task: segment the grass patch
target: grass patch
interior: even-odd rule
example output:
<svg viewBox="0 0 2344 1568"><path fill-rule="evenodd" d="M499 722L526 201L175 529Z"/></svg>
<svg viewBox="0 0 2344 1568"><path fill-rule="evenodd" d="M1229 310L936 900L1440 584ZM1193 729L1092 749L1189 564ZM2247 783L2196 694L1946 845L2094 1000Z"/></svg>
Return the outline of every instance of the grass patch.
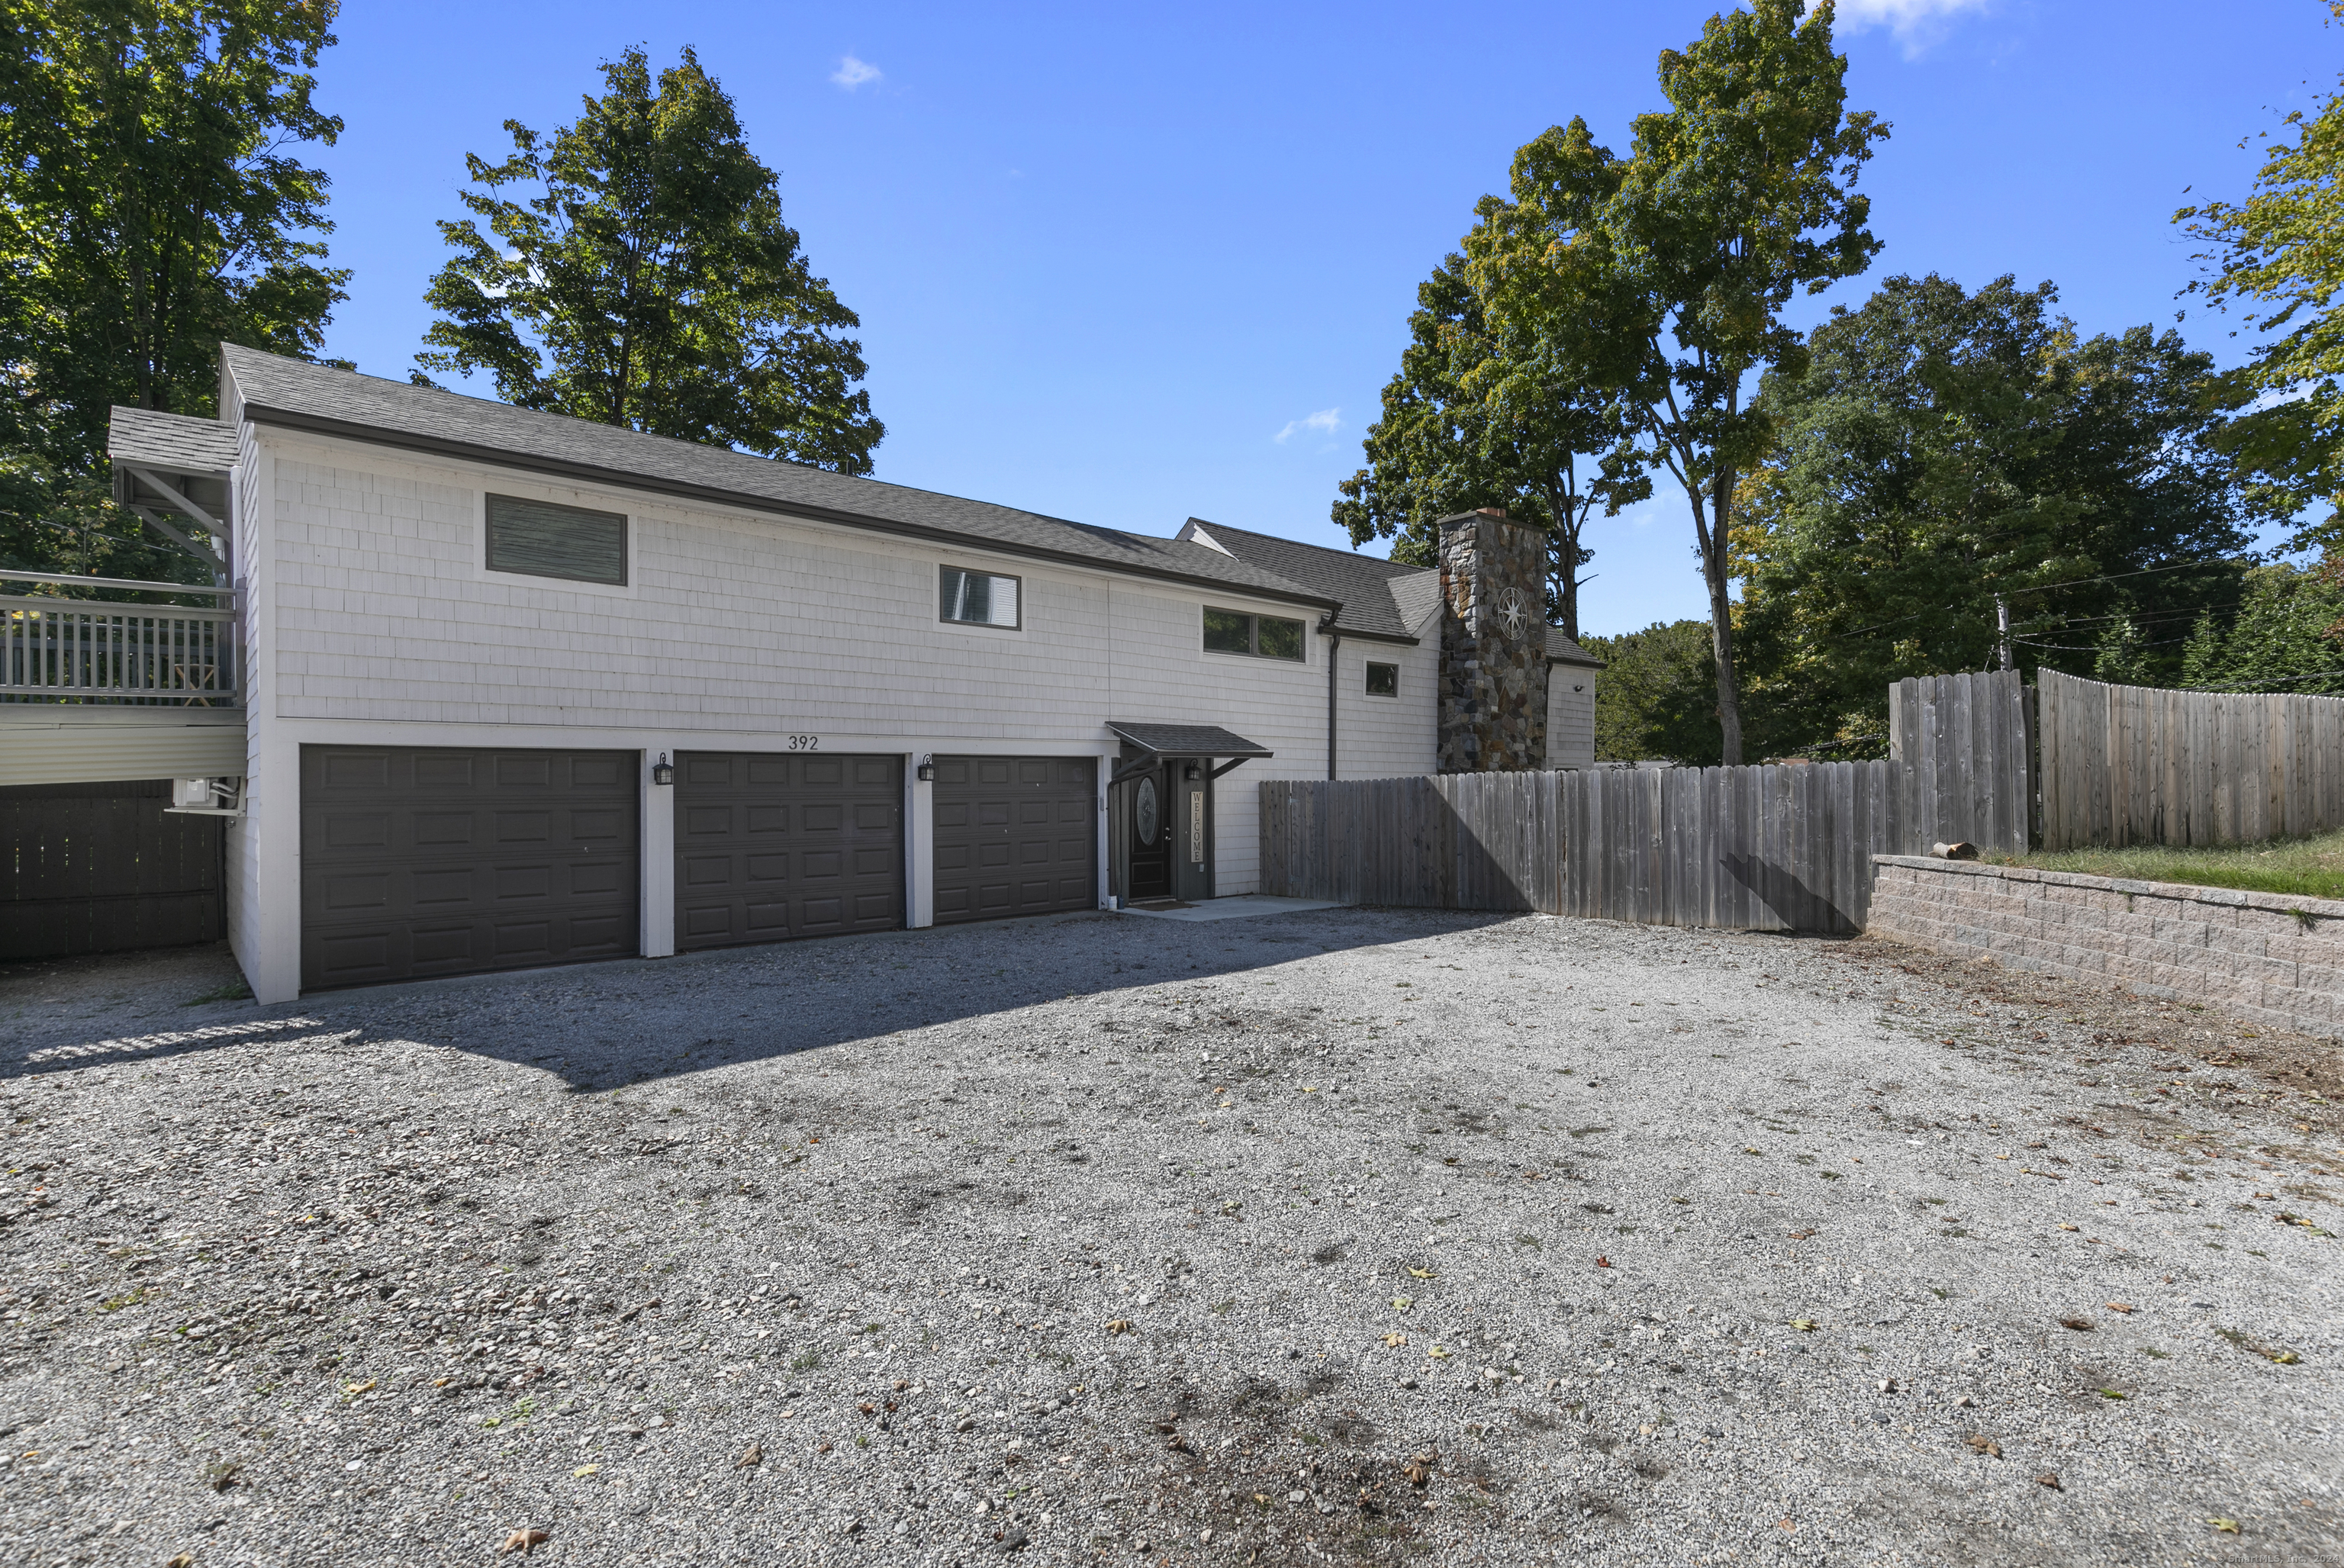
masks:
<svg viewBox="0 0 2344 1568"><path fill-rule="evenodd" d="M189 1007L220 1002L252 1000L253 994L248 983L240 977L189 999L182 1005Z"/></svg>
<svg viewBox="0 0 2344 1568"><path fill-rule="evenodd" d="M2344 830L2305 838L2279 839L2258 844L2187 848L2158 845L2044 853L1998 862L2051 871L2330 898L2344 898Z"/></svg>

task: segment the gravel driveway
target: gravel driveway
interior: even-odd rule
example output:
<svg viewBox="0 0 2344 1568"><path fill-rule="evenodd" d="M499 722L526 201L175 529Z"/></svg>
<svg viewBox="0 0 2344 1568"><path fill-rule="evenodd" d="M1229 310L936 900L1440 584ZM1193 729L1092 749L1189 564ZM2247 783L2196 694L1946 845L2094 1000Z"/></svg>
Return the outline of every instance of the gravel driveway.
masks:
<svg viewBox="0 0 2344 1568"><path fill-rule="evenodd" d="M561 1563L1358 1563L2333 1564L2344 1561L2338 1210L2344 1165L2332 1048L2166 1007L1876 946L1545 919L1346 910L1197 926L1086 916L341 994L282 1007L188 1001L235 979L215 949L1 970L0 1562L445 1564L521 1551Z"/></svg>

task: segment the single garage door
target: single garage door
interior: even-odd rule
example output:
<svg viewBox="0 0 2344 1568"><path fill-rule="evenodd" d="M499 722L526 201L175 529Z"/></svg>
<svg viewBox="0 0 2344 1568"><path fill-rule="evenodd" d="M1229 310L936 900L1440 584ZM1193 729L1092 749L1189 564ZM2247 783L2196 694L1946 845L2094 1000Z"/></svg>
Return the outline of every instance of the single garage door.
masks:
<svg viewBox="0 0 2344 1568"><path fill-rule="evenodd" d="M1092 758L937 756L935 760L935 920L944 924L1096 907L1096 761Z"/></svg>
<svg viewBox="0 0 2344 1568"><path fill-rule="evenodd" d="M685 950L897 928L904 925L904 880L902 837L902 757L895 755L683 753L676 758L676 945Z"/></svg>
<svg viewBox="0 0 2344 1568"><path fill-rule="evenodd" d="M306 746L302 748L302 986L310 989L532 966L636 954L639 950L639 755L631 752Z"/></svg>

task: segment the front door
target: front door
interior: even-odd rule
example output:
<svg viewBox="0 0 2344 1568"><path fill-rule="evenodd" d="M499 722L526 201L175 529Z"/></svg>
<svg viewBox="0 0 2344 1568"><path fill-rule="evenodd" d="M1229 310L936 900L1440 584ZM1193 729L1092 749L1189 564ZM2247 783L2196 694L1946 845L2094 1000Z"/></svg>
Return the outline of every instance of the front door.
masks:
<svg viewBox="0 0 2344 1568"><path fill-rule="evenodd" d="M1129 849L1129 896L1132 902L1167 897L1172 895L1172 802L1168 788L1169 769L1159 767L1142 775L1132 786L1132 804L1129 815L1132 835Z"/></svg>

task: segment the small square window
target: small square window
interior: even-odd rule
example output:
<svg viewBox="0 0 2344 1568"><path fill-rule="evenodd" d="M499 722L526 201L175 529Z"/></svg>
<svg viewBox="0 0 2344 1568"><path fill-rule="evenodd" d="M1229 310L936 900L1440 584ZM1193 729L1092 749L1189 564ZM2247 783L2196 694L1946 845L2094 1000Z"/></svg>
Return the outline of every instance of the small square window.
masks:
<svg viewBox="0 0 2344 1568"><path fill-rule="evenodd" d="M486 497L486 566L488 571L624 586L628 581L626 515L491 494Z"/></svg>
<svg viewBox="0 0 2344 1568"><path fill-rule="evenodd" d="M1367 695L1389 698L1396 698L1399 694L1399 666L1394 663L1370 662L1366 664L1365 691Z"/></svg>
<svg viewBox="0 0 2344 1568"><path fill-rule="evenodd" d="M1014 629L1020 627L1020 580L1016 577L971 572L946 566L940 569L940 618L945 622Z"/></svg>
<svg viewBox="0 0 2344 1568"><path fill-rule="evenodd" d="M1207 651L1294 662L1305 662L1305 624L1301 621L1209 608L1203 612L1203 647Z"/></svg>

